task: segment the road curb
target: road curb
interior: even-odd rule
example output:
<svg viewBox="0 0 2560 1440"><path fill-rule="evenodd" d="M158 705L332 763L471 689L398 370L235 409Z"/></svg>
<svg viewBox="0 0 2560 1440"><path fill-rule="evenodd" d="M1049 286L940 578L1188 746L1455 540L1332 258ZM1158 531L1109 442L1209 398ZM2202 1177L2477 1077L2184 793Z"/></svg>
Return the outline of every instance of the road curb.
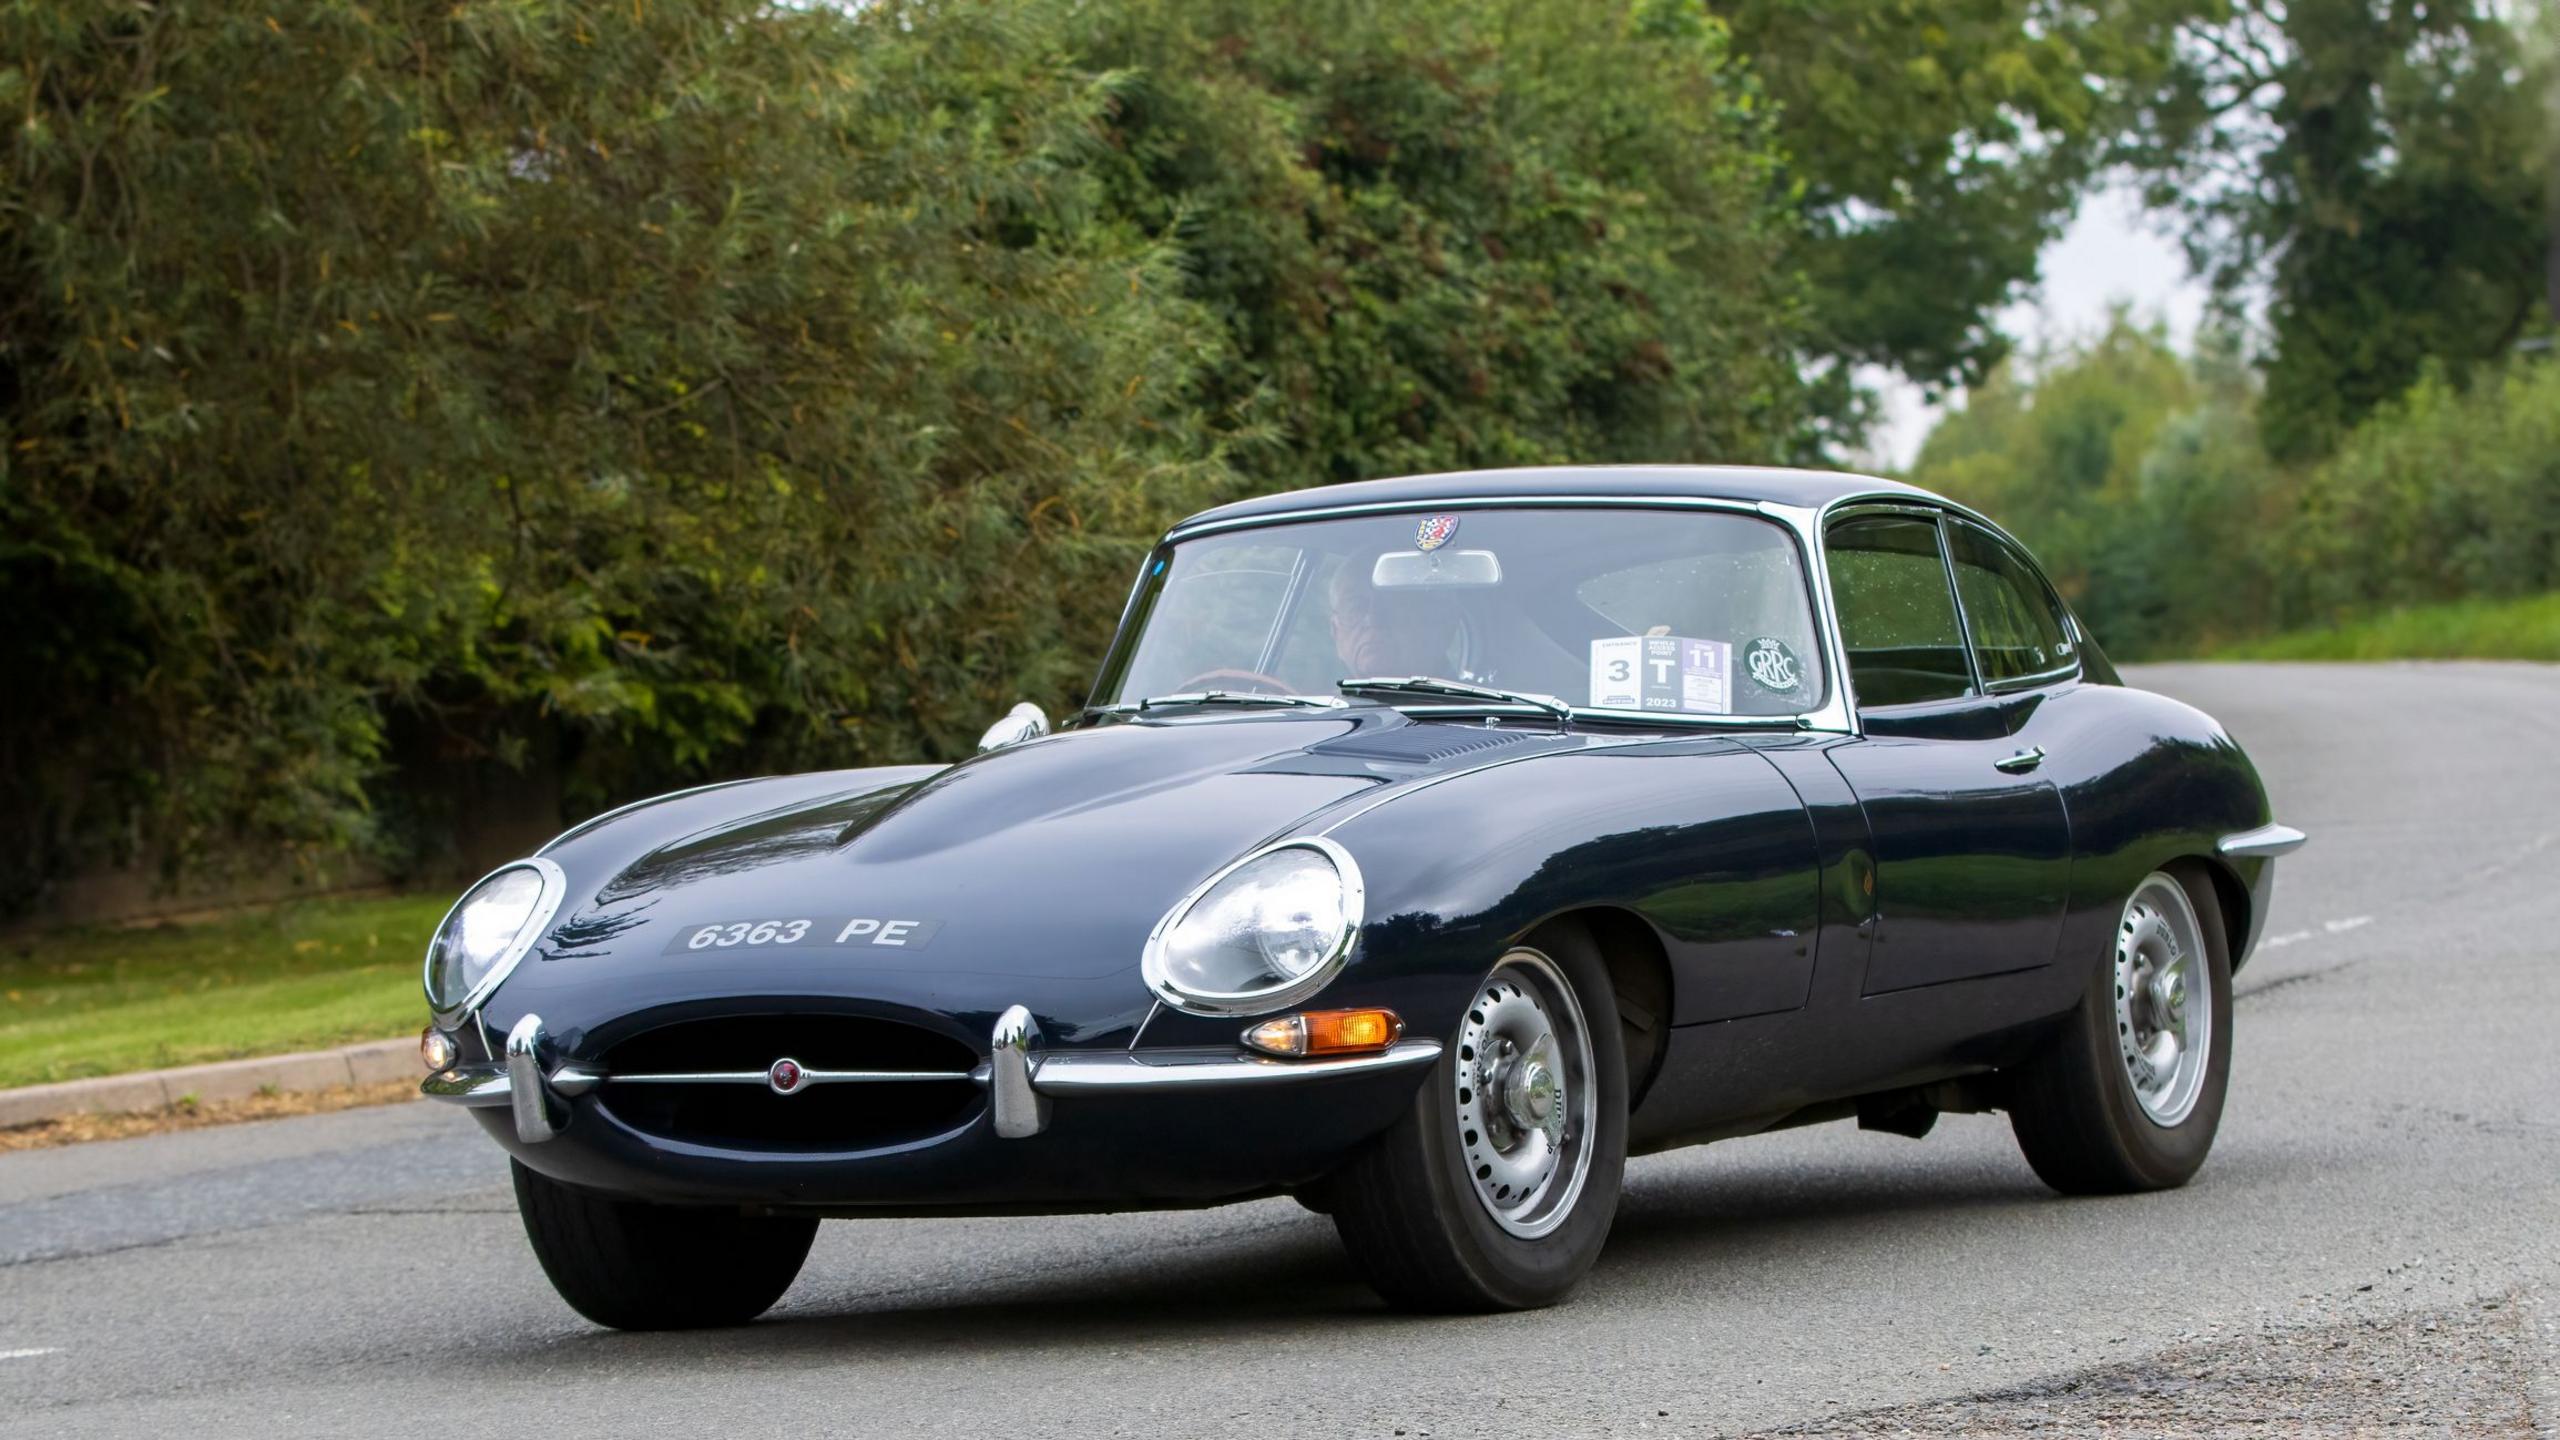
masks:
<svg viewBox="0 0 2560 1440"><path fill-rule="evenodd" d="M189 1096L201 1103L241 1099L263 1093L297 1093L382 1082L422 1075L416 1040L397 1038L329 1050L270 1056L0 1090L0 1128L11 1128L83 1113L155 1110Z"/></svg>

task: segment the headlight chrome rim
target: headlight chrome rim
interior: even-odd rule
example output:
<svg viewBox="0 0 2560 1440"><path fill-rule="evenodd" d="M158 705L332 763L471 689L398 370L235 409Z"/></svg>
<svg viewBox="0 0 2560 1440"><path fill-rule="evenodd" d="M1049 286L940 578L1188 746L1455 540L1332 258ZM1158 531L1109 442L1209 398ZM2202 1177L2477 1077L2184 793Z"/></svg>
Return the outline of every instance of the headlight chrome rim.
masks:
<svg viewBox="0 0 2560 1440"><path fill-rule="evenodd" d="M1164 1003L1185 1013L1221 1018L1260 1015L1294 1006L1324 989L1347 965L1365 918L1365 885L1358 865L1344 846L1324 836L1295 836L1258 847L1210 874L1167 911L1148 935L1142 958L1142 974L1151 992ZM1342 929L1327 953L1303 974L1271 988L1240 992L1196 992L1177 985L1168 975L1168 939L1193 910L1229 877L1271 855L1291 849L1306 849L1321 855L1332 865L1341 885Z"/></svg>
<svg viewBox="0 0 2560 1440"><path fill-rule="evenodd" d="M537 855L503 864L464 888L432 933L422 965L422 986L432 1015L443 1025L473 1011L504 981L549 928L566 897L566 875L556 863ZM442 1003L435 990L435 965L438 946L466 903L492 880L515 870L532 871L541 882L536 902L513 940L477 983L449 1007Z"/></svg>

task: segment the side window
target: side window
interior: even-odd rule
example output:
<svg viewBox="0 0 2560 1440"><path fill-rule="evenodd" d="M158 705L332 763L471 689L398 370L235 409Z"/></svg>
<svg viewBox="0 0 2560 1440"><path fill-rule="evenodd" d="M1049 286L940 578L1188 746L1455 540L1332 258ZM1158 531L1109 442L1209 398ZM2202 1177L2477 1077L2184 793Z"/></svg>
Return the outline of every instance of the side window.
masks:
<svg viewBox="0 0 2560 1440"><path fill-rule="evenodd" d="M1977 526L1959 523L1951 525L1957 589L1985 684L2067 674L2077 660L2058 605L2045 585L2013 549Z"/></svg>
<svg viewBox="0 0 2560 1440"><path fill-rule="evenodd" d="M1832 584L1852 681L1861 707L1886 706L1956 698L1972 693L1973 683L1935 521L1889 514L1853 519L1833 527L1825 538Z"/></svg>

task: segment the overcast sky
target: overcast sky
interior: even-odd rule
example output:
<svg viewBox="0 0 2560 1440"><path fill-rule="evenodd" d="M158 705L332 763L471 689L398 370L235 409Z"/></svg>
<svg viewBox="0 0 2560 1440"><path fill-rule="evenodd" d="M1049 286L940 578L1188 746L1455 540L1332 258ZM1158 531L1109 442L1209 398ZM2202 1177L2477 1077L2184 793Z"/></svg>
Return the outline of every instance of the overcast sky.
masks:
<svg viewBox="0 0 2560 1440"><path fill-rule="evenodd" d="M2188 277L2182 255L2143 211L2137 194L2128 187L2099 191L2086 201L2070 229L2042 255L2040 294L2003 312L1999 327L2026 349L2092 335L2104 327L2111 306L2120 302L2132 304L2138 319L2166 319L2173 339L2182 346L2192 339L2206 302L2206 287ZM1882 373L1887 415L1877 435L1875 462L1895 470L1910 464L1936 415L1917 390Z"/></svg>

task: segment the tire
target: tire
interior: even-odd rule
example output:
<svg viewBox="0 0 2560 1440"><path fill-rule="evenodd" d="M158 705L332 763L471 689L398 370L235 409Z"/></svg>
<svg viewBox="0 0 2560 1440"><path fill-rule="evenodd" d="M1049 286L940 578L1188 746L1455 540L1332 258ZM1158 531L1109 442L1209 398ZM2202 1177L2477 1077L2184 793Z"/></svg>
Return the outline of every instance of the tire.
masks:
<svg viewBox="0 0 2560 1440"><path fill-rule="evenodd" d="M2233 1032L2229 942L2210 880L2184 867L2148 875L2128 898L2109 952L2091 965L2082 1003L2043 1052L2015 1072L2011 1098L2011 1123L2028 1163L2047 1185L2067 1195L2124 1194L2178 1187L2192 1178L2210 1151L2224 1107ZM2158 1034L2186 1030L2179 1058L2201 1055L2200 1068L2186 1081L2169 1081L2137 1085L2132 1050L2155 1057ZM2164 1023L2159 992L2139 982L2144 975L2183 968L2188 985L2176 1025ZM2193 958L2159 966L2154 926ZM2193 1000L2200 993L2205 999L2203 1044L2195 1046ZM2130 992L2121 994L2120 973L2129 970Z"/></svg>
<svg viewBox="0 0 2560 1440"><path fill-rule="evenodd" d="M1544 1307L1563 1299L1595 1263L1615 1216L1625 1155L1628 1096L1621 1027L1607 970L1593 941L1580 928L1557 926L1508 951L1481 983L1470 1011L1406 1112L1333 1175L1321 1196L1363 1277L1393 1306L1424 1312L1479 1312ZM1535 1067L1565 1077L1546 1112L1566 1118L1516 1129L1505 1095L1536 1111ZM1493 1199L1495 1175L1523 1179L1518 1190ZM1501 1063L1500 1094L1482 1082L1486 1062ZM1543 1051L1528 1031L1541 1023L1554 1038ZM1549 1161L1542 1184L1527 1183Z"/></svg>
<svg viewBox="0 0 2560 1440"><path fill-rule="evenodd" d="M511 1160L514 1187L525 1230L541 1266L562 1298L583 1316L601 1325L622 1330L666 1330L742 1325L769 1309L792 1284L812 1244L818 1223L815 1218L751 1218L716 1210L692 1209L613 1199L561 1185Z"/></svg>

